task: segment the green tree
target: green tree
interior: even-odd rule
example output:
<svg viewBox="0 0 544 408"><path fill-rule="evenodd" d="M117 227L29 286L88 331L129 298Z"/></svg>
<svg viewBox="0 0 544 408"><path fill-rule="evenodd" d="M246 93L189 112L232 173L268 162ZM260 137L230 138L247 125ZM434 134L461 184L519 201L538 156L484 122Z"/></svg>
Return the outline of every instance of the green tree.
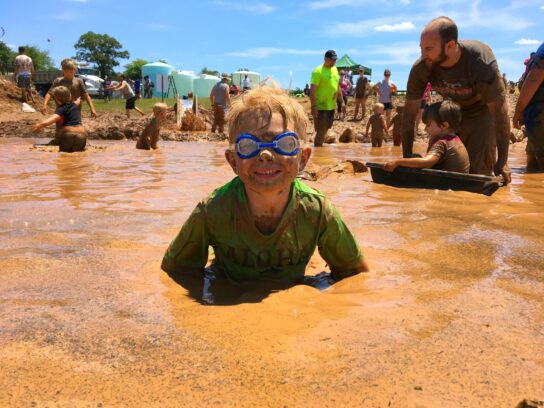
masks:
<svg viewBox="0 0 544 408"><path fill-rule="evenodd" d="M142 66L148 64L148 61L141 59L136 59L123 67L125 67L124 75L127 78L135 80L141 78L141 70Z"/></svg>
<svg viewBox="0 0 544 408"><path fill-rule="evenodd" d="M114 76L113 68L119 65L118 59L127 59L131 56L128 51L122 50L122 46L116 39L105 34L99 34L89 31L79 37L78 42L73 46L76 50L76 60L91 62L96 65L102 77L106 75Z"/></svg>
<svg viewBox="0 0 544 408"><path fill-rule="evenodd" d="M25 54L31 58L33 62L34 68L36 71L41 70L52 70L56 69L56 68L50 56L48 51L41 50L37 46L23 45L25 48Z"/></svg>
<svg viewBox="0 0 544 408"><path fill-rule="evenodd" d="M4 42L0 41L0 73L4 73L13 72L14 66L14 60L17 54L8 47Z"/></svg>
<svg viewBox="0 0 544 408"><path fill-rule="evenodd" d="M200 74L205 74L214 76L218 76L220 75L219 71L215 70L210 70L206 67L203 67L200 72Z"/></svg>

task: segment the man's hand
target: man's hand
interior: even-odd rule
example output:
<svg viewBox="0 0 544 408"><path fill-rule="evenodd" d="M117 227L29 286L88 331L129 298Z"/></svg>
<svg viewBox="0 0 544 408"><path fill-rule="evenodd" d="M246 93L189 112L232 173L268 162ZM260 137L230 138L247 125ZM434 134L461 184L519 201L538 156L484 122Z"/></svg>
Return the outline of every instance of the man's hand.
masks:
<svg viewBox="0 0 544 408"><path fill-rule="evenodd" d="M495 166L494 172L496 176L501 175L503 177L505 185L510 183L511 181L511 171L508 165L506 164L502 166L498 165Z"/></svg>
<svg viewBox="0 0 544 408"><path fill-rule="evenodd" d="M47 107L48 106L44 105L40 108L40 111L44 116L47 112Z"/></svg>
<svg viewBox="0 0 544 408"><path fill-rule="evenodd" d="M92 118L96 118L97 117L97 113L95 109L93 107L91 110L91 116Z"/></svg>
<svg viewBox="0 0 544 408"><path fill-rule="evenodd" d="M38 133L41 129L42 128L40 124L36 124L32 126L32 132L34 133Z"/></svg>

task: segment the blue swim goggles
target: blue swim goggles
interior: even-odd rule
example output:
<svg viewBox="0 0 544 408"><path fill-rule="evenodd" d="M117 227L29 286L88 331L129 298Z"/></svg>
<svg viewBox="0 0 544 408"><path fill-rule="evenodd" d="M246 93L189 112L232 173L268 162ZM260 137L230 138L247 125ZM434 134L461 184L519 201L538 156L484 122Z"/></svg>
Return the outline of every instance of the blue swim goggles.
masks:
<svg viewBox="0 0 544 408"><path fill-rule="evenodd" d="M299 150L300 142L295 132L285 132L276 136L272 142L262 142L257 138L250 134L242 134L238 136L232 148L236 151L237 155L242 159L248 159L257 156L261 149L271 148L276 152L282 155L289 156L295 156Z"/></svg>

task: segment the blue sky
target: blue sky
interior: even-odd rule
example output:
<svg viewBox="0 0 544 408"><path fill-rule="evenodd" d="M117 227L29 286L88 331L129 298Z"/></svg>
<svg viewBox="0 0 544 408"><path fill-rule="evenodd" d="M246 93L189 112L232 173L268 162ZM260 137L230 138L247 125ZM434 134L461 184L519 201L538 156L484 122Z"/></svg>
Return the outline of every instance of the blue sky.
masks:
<svg viewBox="0 0 544 408"><path fill-rule="evenodd" d="M200 71L203 66L221 71L232 72L242 67L259 72L264 76L272 76L285 88L292 74L292 87L303 87L309 80L312 69L322 63L324 50L336 49L339 57L348 52L354 61L373 68L372 81L380 80L385 67L392 69L392 80L404 90L411 65L419 55L419 35L422 28L430 19L440 15L450 16L459 25L460 39L478 39L490 45L498 59L500 69L511 79L518 79L524 69L523 60L544 41L544 0L451 0L389 0L381 1L359 0L323 0L267 1L205 0L197 1L175 0L148 1L130 0L27 0L18 2L5 2L0 19L0 25L5 31L3 41L13 47L25 43L48 49L55 63L75 53L73 46L81 34L90 31L109 34L117 39L130 54L130 59L121 61L122 65L137 57L151 61L165 59L177 69Z"/></svg>

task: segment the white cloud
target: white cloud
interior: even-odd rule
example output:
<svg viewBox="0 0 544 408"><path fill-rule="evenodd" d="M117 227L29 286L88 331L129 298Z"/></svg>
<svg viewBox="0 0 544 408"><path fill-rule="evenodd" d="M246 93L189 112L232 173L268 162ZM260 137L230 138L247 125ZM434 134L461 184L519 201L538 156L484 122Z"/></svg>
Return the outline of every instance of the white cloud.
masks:
<svg viewBox="0 0 544 408"><path fill-rule="evenodd" d="M356 1L352 0L320 0L318 1L314 1L309 3L308 6L310 9L315 10L321 9L332 8L343 6L347 6L354 5Z"/></svg>
<svg viewBox="0 0 544 408"><path fill-rule="evenodd" d="M544 10L544 5L539 8L542 10Z"/></svg>
<svg viewBox="0 0 544 408"><path fill-rule="evenodd" d="M522 38L516 41L515 40L515 44L520 45L540 45L541 43L541 41L534 39L530 39Z"/></svg>
<svg viewBox="0 0 544 408"><path fill-rule="evenodd" d="M326 30L326 34L333 37L363 37L372 34L376 31L402 31L414 29L415 27L413 23L407 22L408 18L406 16L398 16L396 17L386 17L364 20L353 22L337 23L329 26ZM414 15L409 18L412 22L427 22L429 19L427 14L421 15Z"/></svg>
<svg viewBox="0 0 544 408"><path fill-rule="evenodd" d="M420 49L418 41L406 41L406 42L382 44L376 44L366 48L363 53L366 57L363 61L359 60L358 62L362 64L385 66L400 65L407 65L411 66L420 56Z"/></svg>
<svg viewBox="0 0 544 408"><path fill-rule="evenodd" d="M230 57L243 57L262 58L266 58L273 55L286 55L284 54L293 55L320 55L324 54L324 50L301 50L290 48L282 48L264 47L259 48L255 48L249 49L242 51L226 53L225 56Z"/></svg>
<svg viewBox="0 0 544 408"><path fill-rule="evenodd" d="M411 1L409 0L400 0L400 3L404 5L410 5L411 3Z"/></svg>
<svg viewBox="0 0 544 408"><path fill-rule="evenodd" d="M394 24L385 24L378 26L374 27L374 30L380 32L390 32L407 31L412 30L416 28L414 24L410 22L400 22L402 23Z"/></svg>
<svg viewBox="0 0 544 408"><path fill-rule="evenodd" d="M228 8L232 10L243 11L249 12L255 14L268 14L276 10L276 7L273 6L266 3L242 4L237 3L228 1L221 0L217 0L213 2L215 5L222 6Z"/></svg>
<svg viewBox="0 0 544 408"><path fill-rule="evenodd" d="M475 0L472 5L470 13L470 19L471 25L480 26L492 29L496 29L499 28L508 31L517 31L526 29L534 24L517 16L505 9L499 11L495 11L490 9L485 10L483 14L480 11L479 6L482 0Z"/></svg>

